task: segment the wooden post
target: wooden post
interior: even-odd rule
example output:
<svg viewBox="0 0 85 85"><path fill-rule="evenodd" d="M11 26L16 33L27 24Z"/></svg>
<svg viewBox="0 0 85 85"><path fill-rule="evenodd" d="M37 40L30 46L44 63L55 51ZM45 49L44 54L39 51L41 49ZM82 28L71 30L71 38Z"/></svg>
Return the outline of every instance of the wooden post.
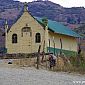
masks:
<svg viewBox="0 0 85 85"><path fill-rule="evenodd" d="M54 56L55 54L55 41L54 43Z"/></svg>
<svg viewBox="0 0 85 85"><path fill-rule="evenodd" d="M81 58L81 44L79 42L78 47L78 51L77 55L78 53L77 58L77 65L78 67L81 63L80 56Z"/></svg>
<svg viewBox="0 0 85 85"><path fill-rule="evenodd" d="M53 41L54 51L54 56L55 54L55 44L54 35L53 37Z"/></svg>
<svg viewBox="0 0 85 85"><path fill-rule="evenodd" d="M60 56L62 53L62 39L60 37L60 43L61 47L60 52Z"/></svg>
<svg viewBox="0 0 85 85"><path fill-rule="evenodd" d="M45 39L44 41L43 48L43 52L45 52Z"/></svg>
<svg viewBox="0 0 85 85"><path fill-rule="evenodd" d="M40 57L40 53L41 45L39 45L38 53L37 58L37 69L39 69L39 65Z"/></svg>
<svg viewBox="0 0 85 85"><path fill-rule="evenodd" d="M45 54L46 66L46 70L47 68L47 59Z"/></svg>
<svg viewBox="0 0 85 85"><path fill-rule="evenodd" d="M49 40L49 54L50 52L50 38Z"/></svg>

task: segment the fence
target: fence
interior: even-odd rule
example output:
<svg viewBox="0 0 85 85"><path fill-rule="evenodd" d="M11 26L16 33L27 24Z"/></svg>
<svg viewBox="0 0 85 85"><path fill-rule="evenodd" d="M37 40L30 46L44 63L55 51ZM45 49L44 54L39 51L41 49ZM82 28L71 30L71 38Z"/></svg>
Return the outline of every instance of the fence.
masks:
<svg viewBox="0 0 85 85"><path fill-rule="evenodd" d="M20 53L18 54L7 54L2 58L5 59L3 58L8 59L14 59L13 63L20 66L34 66L39 69L40 68L46 69L50 69L49 66L48 55L51 53L46 53L44 54L44 58L42 57L43 55L42 53L37 53L29 54L21 53L23 54ZM67 57L62 55L63 56L58 55L56 58L56 63L55 67L50 70L57 71L74 72L85 73L85 56L84 58L81 54L78 58L78 56L74 57L73 56L71 57ZM39 60L36 59L39 58ZM42 61L43 58L43 63ZM37 66L38 64L38 68Z"/></svg>

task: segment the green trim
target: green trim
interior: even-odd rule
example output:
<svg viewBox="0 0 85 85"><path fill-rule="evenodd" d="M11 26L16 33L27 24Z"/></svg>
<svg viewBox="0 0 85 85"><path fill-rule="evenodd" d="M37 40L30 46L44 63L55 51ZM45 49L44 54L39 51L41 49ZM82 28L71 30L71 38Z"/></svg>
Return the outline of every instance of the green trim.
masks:
<svg viewBox="0 0 85 85"><path fill-rule="evenodd" d="M76 56L77 52L75 51L71 51L62 49L62 51L65 55L69 57L72 56ZM55 53L57 54L60 53L61 49L56 48L54 49L55 48L49 47L47 47L48 53L50 49L50 52L54 54ZM54 51L55 49L55 52Z"/></svg>

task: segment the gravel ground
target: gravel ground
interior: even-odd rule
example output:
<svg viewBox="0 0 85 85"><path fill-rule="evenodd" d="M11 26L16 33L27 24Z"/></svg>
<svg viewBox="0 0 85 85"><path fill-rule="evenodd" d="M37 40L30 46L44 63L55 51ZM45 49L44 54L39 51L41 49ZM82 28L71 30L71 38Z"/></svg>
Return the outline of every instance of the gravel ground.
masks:
<svg viewBox="0 0 85 85"><path fill-rule="evenodd" d="M42 69L38 70L32 67L33 68L29 67L25 68L27 67L13 67L10 65L0 63L0 85L85 85L85 75L72 74L61 72L55 72L43 70Z"/></svg>

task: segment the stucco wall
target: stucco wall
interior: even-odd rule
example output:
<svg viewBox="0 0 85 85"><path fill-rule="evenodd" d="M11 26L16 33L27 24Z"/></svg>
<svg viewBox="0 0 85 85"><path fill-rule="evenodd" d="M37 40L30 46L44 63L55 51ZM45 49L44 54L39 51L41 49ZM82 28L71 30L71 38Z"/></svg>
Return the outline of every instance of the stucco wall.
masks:
<svg viewBox="0 0 85 85"><path fill-rule="evenodd" d="M7 53L30 53L37 52L40 44L43 45L44 39L43 41L44 35L44 30L42 26L27 12L24 12L20 19L13 25L7 34L7 39L6 43ZM28 27L31 27L32 33L31 39L30 37L29 39L29 35L26 35L22 37L22 35L21 31L24 26L25 28L27 23ZM41 35L41 43L35 43L35 37L36 33L40 33ZM12 42L12 36L15 32L16 33L18 37L18 43L14 44ZM40 46L42 47L44 46ZM42 48L41 49L42 52Z"/></svg>
<svg viewBox="0 0 85 85"><path fill-rule="evenodd" d="M50 43L50 47L53 47L54 49L53 37L54 35L55 47L56 48L61 49L60 39L61 37L62 43L62 49L72 51L77 51L77 43L76 38L64 35L56 34L58 33L53 33L49 31L49 35Z"/></svg>

